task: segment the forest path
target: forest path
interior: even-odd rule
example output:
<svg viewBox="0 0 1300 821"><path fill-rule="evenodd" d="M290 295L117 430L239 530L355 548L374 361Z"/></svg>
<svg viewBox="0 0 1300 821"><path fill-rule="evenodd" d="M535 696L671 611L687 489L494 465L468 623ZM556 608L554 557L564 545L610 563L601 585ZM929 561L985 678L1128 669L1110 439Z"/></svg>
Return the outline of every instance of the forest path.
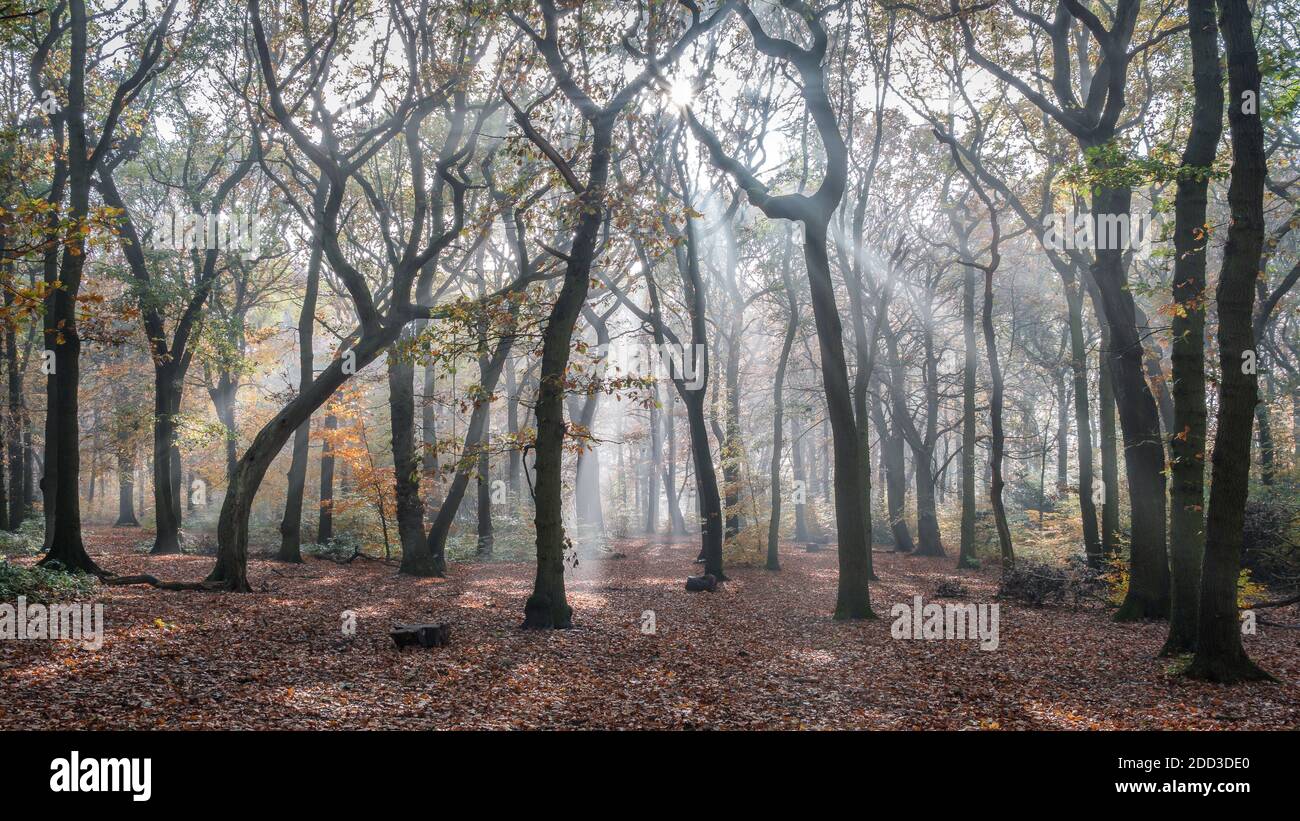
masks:
<svg viewBox="0 0 1300 821"><path fill-rule="evenodd" d="M1172 674L1172 661L1155 658L1166 632L1162 623L1114 625L1104 609L1032 608L1001 601L999 649L982 651L977 640L899 640L891 637L890 607L921 595L930 603L940 580L961 579L973 602L992 602L997 569L957 573L954 560L875 553L874 622L838 623L830 619L837 584L834 546L813 553L785 544L779 574L756 568L727 568L733 579L714 594L684 592L698 540L618 542L623 559L582 559L568 580L575 629L537 634L518 630L534 567L521 561L453 565L448 579L410 579L384 564L362 561L341 565L314 559L295 567L255 558L250 564L253 595L161 591L146 587L98 588L105 611L105 646L94 652L64 641L0 641L0 728L43 728L984 728L1300 728L1300 631L1266 626L1244 640L1250 654L1284 683L1225 687L1189 682ZM131 550L144 533L103 528L87 533L88 548L100 563L122 573L148 572L166 579L200 579L212 564L206 556L148 557ZM395 621L446 621L452 625L449 647L396 651L386 631ZM344 610L356 613L356 637L340 634ZM642 633L644 611L654 611L654 635ZM1274 620L1295 622L1295 613L1275 612Z"/></svg>

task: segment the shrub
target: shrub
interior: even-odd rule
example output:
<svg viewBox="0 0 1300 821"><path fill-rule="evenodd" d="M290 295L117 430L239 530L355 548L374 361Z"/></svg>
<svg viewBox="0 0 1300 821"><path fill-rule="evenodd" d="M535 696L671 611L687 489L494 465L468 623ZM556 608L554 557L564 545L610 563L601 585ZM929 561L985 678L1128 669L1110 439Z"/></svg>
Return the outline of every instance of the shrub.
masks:
<svg viewBox="0 0 1300 821"><path fill-rule="evenodd" d="M945 579L938 584L935 591L935 597L944 598L961 598L968 595L968 590L958 581L954 579Z"/></svg>
<svg viewBox="0 0 1300 821"><path fill-rule="evenodd" d="M93 592L96 581L94 577L80 573L72 573L55 566L25 566L12 563L6 560L0 560L0 601L13 601L22 595L31 603L64 602L84 598Z"/></svg>
<svg viewBox="0 0 1300 821"><path fill-rule="evenodd" d="M767 538L767 528L755 525L743 529L723 543L723 567L763 567L766 562Z"/></svg>
<svg viewBox="0 0 1300 821"><path fill-rule="evenodd" d="M1288 583L1300 577L1300 503L1292 499L1266 497L1247 502L1243 527L1243 566L1253 571L1256 577L1264 581Z"/></svg>
<svg viewBox="0 0 1300 821"><path fill-rule="evenodd" d="M1076 557L1062 566L1022 560L1018 561L1015 568L1004 573L997 596L1036 606L1068 603L1076 607L1084 600L1103 600L1107 584L1104 575L1089 567L1081 557Z"/></svg>
<svg viewBox="0 0 1300 821"><path fill-rule="evenodd" d="M43 552L44 542L44 521L42 517L34 517L24 520L14 532L0 531L0 554L15 556L35 556Z"/></svg>
<svg viewBox="0 0 1300 821"><path fill-rule="evenodd" d="M363 550L360 541L350 534L341 534L332 538L323 544L315 543L309 543L301 546L301 551L312 556L338 561L347 561Z"/></svg>

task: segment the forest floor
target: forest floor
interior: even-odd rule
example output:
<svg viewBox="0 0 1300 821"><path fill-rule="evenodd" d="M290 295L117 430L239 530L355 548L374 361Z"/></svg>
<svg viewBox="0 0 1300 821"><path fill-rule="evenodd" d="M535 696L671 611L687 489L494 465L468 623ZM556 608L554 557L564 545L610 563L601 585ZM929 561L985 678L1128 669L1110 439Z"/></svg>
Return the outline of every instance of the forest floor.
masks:
<svg viewBox="0 0 1300 821"><path fill-rule="evenodd" d="M1247 729L1300 728L1300 629L1264 625L1245 639L1247 651L1281 683L1228 687L1191 682L1175 674L1176 661L1156 657L1166 632L1163 623L1114 624L1104 608L1034 608L1001 601L999 649L983 652L978 642L891 639L890 607L920 594L928 604L941 580L960 579L976 602L992 602L998 570L954 571L954 561L876 552L872 598L879 620L845 623L831 620L837 577L834 547L813 554L787 544L781 573L738 567L715 594L683 591L699 543L634 540L617 544L624 558L584 559L567 576L575 627L567 631L528 632L518 629L535 570L526 562L454 564L447 579L411 579L382 563L357 560L346 566L318 559L291 566L255 558L250 564L251 595L163 591L147 587L97 587L94 600L105 605L105 642L96 652L67 641L0 641L0 729L121 728L406 728L411 729L496 728ZM87 533L88 550L103 567L175 580L200 580L212 563L207 556L148 557L132 550L143 533L102 528ZM392 622L449 622L450 646L398 651L387 633ZM342 638L342 613L356 612L355 637ZM1300 621L1295 607L1268 614L1286 625ZM642 634L642 613L654 610L656 633Z"/></svg>

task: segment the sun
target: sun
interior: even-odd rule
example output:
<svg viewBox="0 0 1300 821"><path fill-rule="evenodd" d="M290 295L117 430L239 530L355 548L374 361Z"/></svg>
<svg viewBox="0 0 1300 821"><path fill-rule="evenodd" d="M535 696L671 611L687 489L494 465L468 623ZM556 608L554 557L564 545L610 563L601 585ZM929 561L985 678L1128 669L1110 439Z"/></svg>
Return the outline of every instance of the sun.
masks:
<svg viewBox="0 0 1300 821"><path fill-rule="evenodd" d="M669 98L672 104L677 107L683 108L691 104L694 94L693 88L689 80L679 78L675 78L672 82L668 94Z"/></svg>

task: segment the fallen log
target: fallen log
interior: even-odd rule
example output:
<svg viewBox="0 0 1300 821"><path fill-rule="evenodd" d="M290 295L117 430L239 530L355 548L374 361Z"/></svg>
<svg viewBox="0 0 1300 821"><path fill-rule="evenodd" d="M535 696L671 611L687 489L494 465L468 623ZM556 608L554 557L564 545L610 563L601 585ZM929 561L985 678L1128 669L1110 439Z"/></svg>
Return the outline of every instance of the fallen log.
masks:
<svg viewBox="0 0 1300 821"><path fill-rule="evenodd" d="M215 591L224 589L224 583L219 581L215 582L202 581L198 582L184 582L162 581L149 574L123 575L106 574L99 577L100 582L105 585L118 586L144 584L160 589L175 591Z"/></svg>
<svg viewBox="0 0 1300 821"><path fill-rule="evenodd" d="M687 578L685 587L688 592L702 592L700 591L715 592L717 585L717 579L712 573L699 576L692 576Z"/></svg>
<svg viewBox="0 0 1300 821"><path fill-rule="evenodd" d="M399 649L408 646L418 645L425 648L440 646L446 646L449 642L449 624L396 624L390 632L395 644Z"/></svg>

